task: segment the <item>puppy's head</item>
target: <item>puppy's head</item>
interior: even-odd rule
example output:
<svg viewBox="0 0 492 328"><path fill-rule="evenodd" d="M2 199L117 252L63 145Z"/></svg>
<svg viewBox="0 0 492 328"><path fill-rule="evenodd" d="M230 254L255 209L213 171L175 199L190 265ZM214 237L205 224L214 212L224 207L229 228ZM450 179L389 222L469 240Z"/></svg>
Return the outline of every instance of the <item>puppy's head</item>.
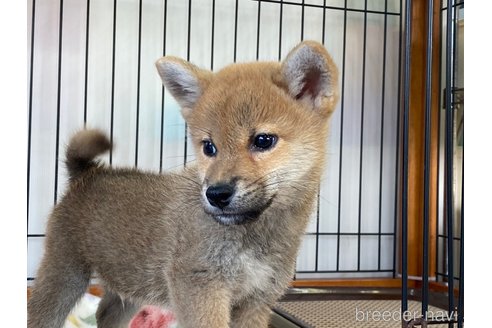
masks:
<svg viewBox="0 0 492 328"><path fill-rule="evenodd" d="M323 46L315 42L305 41L293 49L282 63L263 63L233 64L216 73L201 69L183 60L173 57L163 57L157 61L156 66L164 84L181 106L182 114L188 125L197 155L199 173L202 180L203 209L222 224L241 224L255 220L266 210L312 203L312 191L317 189L325 158L325 147L328 130L328 120L338 101L338 71L332 59Z"/></svg>

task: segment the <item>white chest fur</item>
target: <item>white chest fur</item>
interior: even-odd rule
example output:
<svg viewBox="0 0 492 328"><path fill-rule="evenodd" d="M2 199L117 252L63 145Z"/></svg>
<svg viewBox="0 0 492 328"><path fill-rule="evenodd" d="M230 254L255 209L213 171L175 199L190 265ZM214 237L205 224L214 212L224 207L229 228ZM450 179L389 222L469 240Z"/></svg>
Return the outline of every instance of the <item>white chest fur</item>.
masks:
<svg viewBox="0 0 492 328"><path fill-rule="evenodd" d="M238 282L238 292L243 297L250 295L256 291L264 290L270 288L272 278L274 274L274 270L267 263L256 258L250 250L242 253L238 256L240 272Z"/></svg>

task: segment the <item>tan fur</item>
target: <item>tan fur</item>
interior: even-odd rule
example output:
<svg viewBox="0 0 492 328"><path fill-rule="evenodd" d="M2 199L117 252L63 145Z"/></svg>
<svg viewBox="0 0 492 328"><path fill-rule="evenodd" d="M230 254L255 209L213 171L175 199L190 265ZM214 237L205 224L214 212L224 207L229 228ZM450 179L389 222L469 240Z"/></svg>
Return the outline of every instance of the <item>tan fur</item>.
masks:
<svg viewBox="0 0 492 328"><path fill-rule="evenodd" d="M68 147L67 160L72 178L68 191L53 211L47 229L46 250L28 306L28 328L60 328L69 311L85 290L91 274L95 273L103 280L108 293L98 309L98 325L103 328L124 326L141 304L153 304L173 307L182 328L267 327L271 307L283 293L294 273L297 252L313 206L324 166L328 121L338 99L338 73L333 61L321 44L307 41L294 48L283 63L256 63L231 65L216 73L202 70L180 59L165 57L156 63L164 83L181 105L197 154L197 164L179 172L159 175L128 169L111 169L95 164L93 157L110 146L101 134L93 131L83 131L75 136ZM224 184L235 187L231 203L222 209L214 206L207 199L207 189ZM259 134L275 135L277 143L263 152L251 145ZM212 140L217 150L215 156L206 156L202 149L204 140Z"/></svg>

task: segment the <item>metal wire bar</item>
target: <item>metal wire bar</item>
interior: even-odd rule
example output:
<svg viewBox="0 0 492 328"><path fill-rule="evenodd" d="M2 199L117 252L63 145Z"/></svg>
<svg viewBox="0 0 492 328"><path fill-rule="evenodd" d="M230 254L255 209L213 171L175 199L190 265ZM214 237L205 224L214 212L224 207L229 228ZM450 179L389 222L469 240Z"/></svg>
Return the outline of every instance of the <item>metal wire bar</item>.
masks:
<svg viewBox="0 0 492 328"><path fill-rule="evenodd" d="M405 45L404 68L403 103L403 131L402 178L401 235L401 246L402 252L401 256L402 276L402 293L401 312L404 313L408 310L408 212L407 214L408 206L408 143L409 121L409 113L410 109L409 104L410 78L411 50L411 32L412 24L411 20L412 2L411 0L406 0L405 17ZM402 325L405 326L405 321L402 316Z"/></svg>
<svg viewBox="0 0 492 328"><path fill-rule="evenodd" d="M440 153L441 137L441 123L442 115L441 117L442 100L440 96L438 100L439 103L438 108L439 108L438 113L438 129L437 133L438 137L437 144L438 142L439 151ZM436 242L435 253L436 251L436 275L439 270L440 256L439 252L440 248L439 246L439 242ZM436 205L436 231L439 238L440 226L440 222L439 217L440 211L440 207ZM440 173L441 157L438 153L437 160L437 176L440 177ZM440 1L440 6L439 21L442 22L443 20L443 13L442 9L443 5L442 1ZM439 36L439 49L442 49L443 39L442 35L443 35L442 31L442 27ZM436 194L440 197L440 193L441 189L440 186L440 182L437 182ZM440 61L439 70L439 76L442 76L442 64ZM442 82L439 78L439 90L442 90Z"/></svg>
<svg viewBox="0 0 492 328"><path fill-rule="evenodd" d="M190 61L191 47L191 26L192 0L189 0L188 5L188 12L187 33L187 61ZM186 167L187 158L188 146L188 127L186 122L185 121L184 142L184 151L183 166Z"/></svg>
<svg viewBox="0 0 492 328"><path fill-rule="evenodd" d="M319 248L320 226L320 198L321 186L318 186L317 200L316 217L316 229L315 244L316 248L315 255L315 268L316 272L318 270L319 258ZM325 40L325 33L326 15L326 11L327 10L323 9L322 33L322 43L324 46ZM326 0L324 0L325 4Z"/></svg>
<svg viewBox="0 0 492 328"><path fill-rule="evenodd" d="M457 1L451 6L442 7L441 11L442 10L446 10L450 7L454 9L454 8L464 5L464 0L462 1Z"/></svg>
<svg viewBox="0 0 492 328"><path fill-rule="evenodd" d="M368 12L364 11L364 22L363 43L362 66L362 76L361 99L361 116L360 139L359 156L360 160L359 165L359 184L358 207L358 235L357 246L358 250L357 254L357 267L359 271L360 269L361 238L362 212L362 193L363 173L363 169L364 129L365 100L365 87L366 65L367 39L367 13ZM366 11L367 9L367 0L365 0L364 5Z"/></svg>
<svg viewBox="0 0 492 328"><path fill-rule="evenodd" d="M57 94L56 117L56 137L55 160L55 170L54 193L54 204L58 203L57 202L58 194L58 189L59 155L60 133L60 126L61 104L61 90L62 86L61 84L62 62L62 54L63 44L62 40L63 36L63 13L64 5L63 0L60 0L59 22L59 26L58 55L58 61Z"/></svg>
<svg viewBox="0 0 492 328"><path fill-rule="evenodd" d="M88 88L88 71L89 53L89 49L90 15L90 0L87 0L86 19L86 27L85 32L86 36L85 45L85 50L84 83L84 112L83 117L84 123L84 127L86 127L87 123L87 110Z"/></svg>
<svg viewBox="0 0 492 328"><path fill-rule="evenodd" d="M386 58L387 36L387 15L384 15L384 24L383 47L382 70L381 102L381 118L380 149L380 153L379 164L380 168L379 173L379 187L378 210L378 269L382 268L381 267L381 243L382 221L382 194L383 172L384 138L384 130L385 108L385 91L386 83L385 85L386 77ZM385 12L387 11L388 1L389 0L385 0Z"/></svg>
<svg viewBox="0 0 492 328"><path fill-rule="evenodd" d="M447 240L448 236L447 235L439 234L438 233L437 237L442 238ZM461 239L460 237L456 237L454 235L452 239L455 241L460 241Z"/></svg>
<svg viewBox="0 0 492 328"><path fill-rule="evenodd" d="M425 316L428 311L429 295L429 229L430 175L430 158L431 128L432 84L432 74L433 44L433 1L428 1L427 10L427 46L425 94L425 137L424 174L424 196L423 219L423 232L422 285L422 304L421 313Z"/></svg>
<svg viewBox="0 0 492 328"><path fill-rule="evenodd" d="M308 232L304 234L307 235L315 235L317 234L321 236L338 236L336 235L345 236L380 236L378 235L385 236L394 236L394 233L385 233L381 232L381 233L376 232L370 233L372 232L360 232L362 233L354 232L353 233L347 232L317 232L319 233L313 232Z"/></svg>
<svg viewBox="0 0 492 328"><path fill-rule="evenodd" d="M398 59L398 86L397 90L398 94L397 99L397 117L398 119L396 135L395 169L395 178L394 201L394 220L393 225L394 235L396 236L398 225L398 210L399 192L398 194L399 186L399 181L400 173L399 169L400 167L399 163L400 157L400 130L401 108L401 83L402 65L400 64L402 61L402 54L403 22L401 14L399 17L399 36ZM393 278L396 278L397 244L397 238L395 237L393 241ZM400 11L402 10L403 0L400 0Z"/></svg>
<svg viewBox="0 0 492 328"><path fill-rule="evenodd" d="M162 173L163 163L163 154L164 132L164 128L165 106L165 89L163 84L161 90L161 111L160 134L160 148L159 152L160 156L159 167L159 173ZM163 25L163 48L162 53L164 57L166 54L166 44L167 22L167 0L164 1Z"/></svg>
<svg viewBox="0 0 492 328"><path fill-rule="evenodd" d="M211 55L210 68L213 72L214 64L214 41L215 23L215 0L213 0L212 3L212 12L211 39Z"/></svg>
<svg viewBox="0 0 492 328"><path fill-rule="evenodd" d="M326 0L323 0L323 10L322 27L322 44L325 45L325 38L326 30L325 32L326 26L326 8L325 10L326 4Z"/></svg>
<svg viewBox="0 0 492 328"><path fill-rule="evenodd" d="M114 110L115 88L115 67L116 45L116 38L117 16L117 0L114 0L113 9L113 20L112 43L112 62L111 85L111 92L110 125L110 143L113 144L114 130ZM113 150L111 146L109 156L109 161L110 167L112 164Z"/></svg>
<svg viewBox="0 0 492 328"><path fill-rule="evenodd" d="M234 33L234 42L233 57L233 61L235 64L237 57L237 36L238 18L238 1L240 0L236 0L235 7L235 14Z"/></svg>
<svg viewBox="0 0 492 328"><path fill-rule="evenodd" d="M282 46L282 38L283 12L283 0L280 0L279 7L280 12L279 15L279 33L278 52L278 60L279 62L282 58L282 52L281 54Z"/></svg>
<svg viewBox="0 0 492 328"><path fill-rule="evenodd" d="M315 268L316 272L318 270L319 254L319 241L320 233L319 229L320 225L320 209L319 205L320 199L320 187L318 187L317 199L316 222L315 244Z"/></svg>
<svg viewBox="0 0 492 328"><path fill-rule="evenodd" d="M445 278L449 277L448 276L448 274L446 273L436 273L436 275L441 276ZM461 277L454 276L453 278L454 280L458 280L459 282L460 278Z"/></svg>
<svg viewBox="0 0 492 328"><path fill-rule="evenodd" d="M340 123L340 142L339 175L338 198L338 207L337 230L338 234L337 236L336 269L339 270L340 258L340 243L341 221L341 199L342 177L343 150L343 131L344 123L345 81L345 74L346 52L347 23L347 12L345 9L344 14L343 41L342 60L341 92L340 100L341 104L340 110L341 114ZM347 0L344 0L344 8L347 8Z"/></svg>
<svg viewBox="0 0 492 328"><path fill-rule="evenodd" d="M459 285L458 308L458 328L462 328L464 320L464 151L463 149L462 166L462 181L461 202L461 206L460 229L460 235L461 239L460 246L460 274Z"/></svg>
<svg viewBox="0 0 492 328"><path fill-rule="evenodd" d="M284 4L289 5L309 7L317 8L321 8L335 10L354 12L364 13L365 12L373 14L383 14L399 16L402 13L392 12L386 12L374 10L367 10L352 8L348 8L345 3L343 7L335 6L331 6L312 4L300 3L287 1L283 1ZM253 1L270 3L274 3L278 4L280 2L277 0L253 0Z"/></svg>
<svg viewBox="0 0 492 328"><path fill-rule="evenodd" d="M304 39L304 29L305 11L305 0L302 0L301 7L301 41L305 40Z"/></svg>
<svg viewBox="0 0 492 328"><path fill-rule="evenodd" d="M30 58L29 94L28 113L28 138L27 161L27 219L27 228L29 231L29 219L30 197L30 181L31 159L31 150L32 128L32 113L33 109L32 105L33 85L34 56L35 27L36 5L36 0L32 0L32 12L31 23Z"/></svg>
<svg viewBox="0 0 492 328"><path fill-rule="evenodd" d="M445 188L446 200L446 208L447 230L448 235L447 250L448 292L448 312L454 311L454 278L454 273L453 228L454 211L453 192L453 124L452 91L452 68L453 60L452 56L453 44L453 32L454 34L453 23L452 10L447 10L446 23L446 95L446 129L445 150L446 162L445 160L446 180ZM452 0L447 0L448 8L452 8ZM449 328L453 327L450 323Z"/></svg>
<svg viewBox="0 0 492 328"><path fill-rule="evenodd" d="M259 60L259 51L260 35L261 17L261 1L258 1L257 10L257 26L256 45L256 60Z"/></svg>
<svg viewBox="0 0 492 328"><path fill-rule="evenodd" d="M296 271L297 274L316 273L391 273L393 269L381 270L377 269L371 270L366 269L348 270L343 270L337 269L335 270L301 270Z"/></svg>
<svg viewBox="0 0 492 328"><path fill-rule="evenodd" d="M141 80L141 65L142 43L142 6L143 8L142 0L139 0L139 14L138 23L139 21L138 30L138 46L137 69L137 86L136 109L136 128L135 151L135 167L138 167L138 161L139 139L139 132L140 110L140 102Z"/></svg>

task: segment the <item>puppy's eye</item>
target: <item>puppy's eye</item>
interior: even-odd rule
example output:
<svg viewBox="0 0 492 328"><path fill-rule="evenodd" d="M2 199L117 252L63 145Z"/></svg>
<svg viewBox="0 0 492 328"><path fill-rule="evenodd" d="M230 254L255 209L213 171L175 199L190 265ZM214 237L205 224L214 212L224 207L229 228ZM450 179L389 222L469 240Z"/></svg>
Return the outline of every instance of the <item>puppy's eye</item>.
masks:
<svg viewBox="0 0 492 328"><path fill-rule="evenodd" d="M203 151L206 156L212 157L216 155L217 151L216 147L215 146L212 141L208 140L204 140L202 141L203 147Z"/></svg>
<svg viewBox="0 0 492 328"><path fill-rule="evenodd" d="M269 150L270 149L274 147L277 141L277 136L273 135L265 134L260 134L256 136L255 135L253 142L253 146L254 150L263 151Z"/></svg>

